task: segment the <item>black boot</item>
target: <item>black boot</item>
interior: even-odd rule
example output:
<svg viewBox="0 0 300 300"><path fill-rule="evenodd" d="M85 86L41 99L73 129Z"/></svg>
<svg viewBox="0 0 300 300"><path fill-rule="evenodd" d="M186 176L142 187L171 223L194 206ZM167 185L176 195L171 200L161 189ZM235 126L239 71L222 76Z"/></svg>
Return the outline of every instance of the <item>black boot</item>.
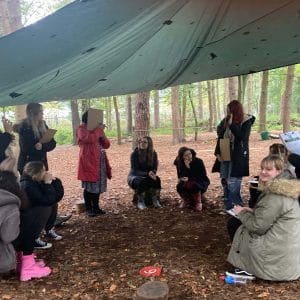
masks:
<svg viewBox="0 0 300 300"><path fill-rule="evenodd" d="M97 215L106 214L106 212L102 209L99 207L99 198L100 194L92 194L93 198L92 196L92 208L93 212Z"/></svg>
<svg viewBox="0 0 300 300"><path fill-rule="evenodd" d="M162 206L160 202L160 190L158 189L154 191L152 195L152 203L155 208L161 208Z"/></svg>
<svg viewBox="0 0 300 300"><path fill-rule="evenodd" d="M138 209L142 210L146 208L147 208L145 204L145 193L138 193L137 196L138 201L137 204Z"/></svg>
<svg viewBox="0 0 300 300"><path fill-rule="evenodd" d="M92 194L88 192L85 189L84 192L84 199L86 211L86 214L90 217L95 217L96 215L94 211L93 212L92 201Z"/></svg>

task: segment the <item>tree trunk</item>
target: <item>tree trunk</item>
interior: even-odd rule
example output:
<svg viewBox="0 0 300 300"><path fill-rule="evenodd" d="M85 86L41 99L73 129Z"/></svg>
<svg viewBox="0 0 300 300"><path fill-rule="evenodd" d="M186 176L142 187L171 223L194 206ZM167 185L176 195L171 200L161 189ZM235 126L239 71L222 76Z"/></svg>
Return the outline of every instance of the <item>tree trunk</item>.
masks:
<svg viewBox="0 0 300 300"><path fill-rule="evenodd" d="M211 102L212 108L212 123L213 127L215 125L217 121L216 107L216 103L215 86L215 82L213 79L211 82L211 96L212 104Z"/></svg>
<svg viewBox="0 0 300 300"><path fill-rule="evenodd" d="M292 91L294 75L295 65L289 65L287 69L287 73L285 90L283 94L282 101L282 110L283 108L282 114L283 132L287 132L290 131L290 119L291 105Z"/></svg>
<svg viewBox="0 0 300 300"><path fill-rule="evenodd" d="M118 145L121 145L121 132L120 121L120 117L118 108L117 97L114 96L113 98L113 102L114 106L116 119L117 131L117 141Z"/></svg>
<svg viewBox="0 0 300 300"><path fill-rule="evenodd" d="M130 135L132 134L132 100L131 95L127 95L127 134Z"/></svg>
<svg viewBox="0 0 300 300"><path fill-rule="evenodd" d="M216 115L215 124L217 124L218 120L222 119L221 118L220 103L220 93L219 84L219 80L216 80L215 83L216 83L215 86L215 90L216 106Z"/></svg>
<svg viewBox="0 0 300 300"><path fill-rule="evenodd" d="M106 124L108 129L111 129L112 128L111 115L112 108L111 105L111 98L109 97L107 98L106 107Z"/></svg>
<svg viewBox="0 0 300 300"><path fill-rule="evenodd" d="M80 123L80 119L78 109L78 104L77 100L71 100L70 103L72 118L72 123L73 141L73 145L77 145L76 134L76 130Z"/></svg>
<svg viewBox="0 0 300 300"><path fill-rule="evenodd" d="M297 77L297 85L296 100L296 110L297 114L300 114L300 77Z"/></svg>
<svg viewBox="0 0 300 300"><path fill-rule="evenodd" d="M20 0L0 0L0 18L2 30L3 30L3 34L6 35L11 33L23 27L22 22L21 9L20 4ZM16 122L18 122L24 118L26 117L26 105L17 105L15 108L15 116Z"/></svg>
<svg viewBox="0 0 300 300"><path fill-rule="evenodd" d="M228 78L228 87L229 97L229 101L236 100L237 100L236 87L236 79L235 77L232 77Z"/></svg>
<svg viewBox="0 0 300 300"><path fill-rule="evenodd" d="M250 114L254 113L253 112L252 108L253 102L253 74L249 74L248 76L247 85L247 112Z"/></svg>
<svg viewBox="0 0 300 300"><path fill-rule="evenodd" d="M227 114L227 105L229 101L229 81L225 78L224 80L223 78L224 88L224 95L222 108L223 114L223 116L226 116Z"/></svg>
<svg viewBox="0 0 300 300"><path fill-rule="evenodd" d="M181 142L180 129L180 120L179 105L178 101L179 95L179 87L177 86L173 86L175 87L171 87L171 96L172 116L172 126L173 130L172 131L173 135L172 136L172 140L173 144L176 144Z"/></svg>
<svg viewBox="0 0 300 300"><path fill-rule="evenodd" d="M189 97L191 105L194 118L195 127L194 134L194 140L197 141L198 137L198 123L196 110L193 102L191 88L190 88L188 92L189 93Z"/></svg>
<svg viewBox="0 0 300 300"><path fill-rule="evenodd" d="M208 80L207 83L208 98L209 110L208 128L209 133L210 132L213 132L213 115L212 94L212 90L211 81Z"/></svg>
<svg viewBox="0 0 300 300"><path fill-rule="evenodd" d="M203 104L202 87L202 82L198 82L197 89L198 105L198 115L201 121L202 119L203 121Z"/></svg>
<svg viewBox="0 0 300 300"><path fill-rule="evenodd" d="M149 136L150 134L150 121L149 104L150 92L141 92L136 95L135 112L135 129L133 143L136 144L138 139L139 139L145 136Z"/></svg>
<svg viewBox="0 0 300 300"><path fill-rule="evenodd" d="M186 94L186 86L182 86L182 103L181 116L180 121L181 119L180 126L180 132L181 142L184 142L186 137L185 131L186 121L186 101L187 103ZM180 90L180 87L179 88Z"/></svg>
<svg viewBox="0 0 300 300"><path fill-rule="evenodd" d="M88 99L85 99L81 100L81 113L83 113L87 111L90 107L90 100Z"/></svg>
<svg viewBox="0 0 300 300"><path fill-rule="evenodd" d="M238 98L237 98L243 105L244 101L245 91L248 75L242 75L238 76Z"/></svg>
<svg viewBox="0 0 300 300"><path fill-rule="evenodd" d="M261 93L260 97L259 112L259 132L265 131L266 129L266 110L267 106L268 90L268 79L269 75L268 71L263 71L262 74Z"/></svg>
<svg viewBox="0 0 300 300"><path fill-rule="evenodd" d="M159 113L160 109L159 104L159 92L160 91L156 90L154 92L154 127L155 129L159 128L160 124Z"/></svg>

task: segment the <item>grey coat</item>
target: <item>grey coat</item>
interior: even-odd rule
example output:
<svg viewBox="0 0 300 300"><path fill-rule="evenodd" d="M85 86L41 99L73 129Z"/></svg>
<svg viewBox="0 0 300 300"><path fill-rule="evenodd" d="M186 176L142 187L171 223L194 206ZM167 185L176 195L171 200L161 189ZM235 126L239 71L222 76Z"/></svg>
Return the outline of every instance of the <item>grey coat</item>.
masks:
<svg viewBox="0 0 300 300"><path fill-rule="evenodd" d="M5 190L0 189L0 273L4 273L14 269L16 265L15 256L15 252L12 243L18 236L19 232L20 218L20 209L19 211L20 203L20 199L13 194Z"/></svg>
<svg viewBox="0 0 300 300"><path fill-rule="evenodd" d="M298 199L300 192L300 181L295 179L276 178L264 187L253 212L243 211L238 215L242 223L235 235L227 260L234 266L253 274L257 277L262 279L276 281L285 281L298 279L300 276L300 207Z"/></svg>

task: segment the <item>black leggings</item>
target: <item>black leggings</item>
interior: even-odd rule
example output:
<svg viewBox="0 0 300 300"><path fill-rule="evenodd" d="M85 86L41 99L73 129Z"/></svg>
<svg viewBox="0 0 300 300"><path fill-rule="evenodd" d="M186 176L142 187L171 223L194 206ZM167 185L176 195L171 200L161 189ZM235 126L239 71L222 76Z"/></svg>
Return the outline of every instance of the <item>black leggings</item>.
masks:
<svg viewBox="0 0 300 300"><path fill-rule="evenodd" d="M151 178L147 176L146 178L142 177L137 177L134 179L131 187L135 190L136 190L138 194L148 191L150 189L161 189L161 181L159 177L157 176L156 175L156 180L154 180Z"/></svg>
<svg viewBox="0 0 300 300"><path fill-rule="evenodd" d="M45 226L51 215L52 210L52 206L36 206L38 207L33 207L25 211L21 211L20 220L20 232L18 237L13 243L16 251L23 251L23 255L32 255L34 248L34 240L38 237Z"/></svg>
<svg viewBox="0 0 300 300"><path fill-rule="evenodd" d="M242 223L240 220L235 217L231 217L228 221L227 223L227 227L228 233L230 237L231 241L233 241L235 233Z"/></svg>

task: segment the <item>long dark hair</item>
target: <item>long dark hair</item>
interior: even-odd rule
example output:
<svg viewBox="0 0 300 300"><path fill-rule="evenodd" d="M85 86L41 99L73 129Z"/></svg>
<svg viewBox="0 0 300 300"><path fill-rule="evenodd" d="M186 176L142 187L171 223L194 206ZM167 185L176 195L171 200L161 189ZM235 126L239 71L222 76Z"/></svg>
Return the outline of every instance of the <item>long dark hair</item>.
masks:
<svg viewBox="0 0 300 300"><path fill-rule="evenodd" d="M243 120L244 116L244 112L242 104L237 100L232 100L227 106L229 110L233 117L232 118L232 123L236 124L240 124Z"/></svg>
<svg viewBox="0 0 300 300"><path fill-rule="evenodd" d="M139 141L146 138L148 145L146 149L140 149L138 146L138 152L139 162L143 163L146 162L147 162L147 164L151 166L153 163L154 159L154 155L155 151L153 147L153 143L152 138L148 136L143 136Z"/></svg>
<svg viewBox="0 0 300 300"><path fill-rule="evenodd" d="M175 164L178 168L179 170L183 170L182 169L185 164L184 165L184 160L183 158L184 154L186 151L190 151L192 155L193 159L196 155L196 154L195 150L192 149L184 146L179 148L177 156L174 163L175 163Z"/></svg>

